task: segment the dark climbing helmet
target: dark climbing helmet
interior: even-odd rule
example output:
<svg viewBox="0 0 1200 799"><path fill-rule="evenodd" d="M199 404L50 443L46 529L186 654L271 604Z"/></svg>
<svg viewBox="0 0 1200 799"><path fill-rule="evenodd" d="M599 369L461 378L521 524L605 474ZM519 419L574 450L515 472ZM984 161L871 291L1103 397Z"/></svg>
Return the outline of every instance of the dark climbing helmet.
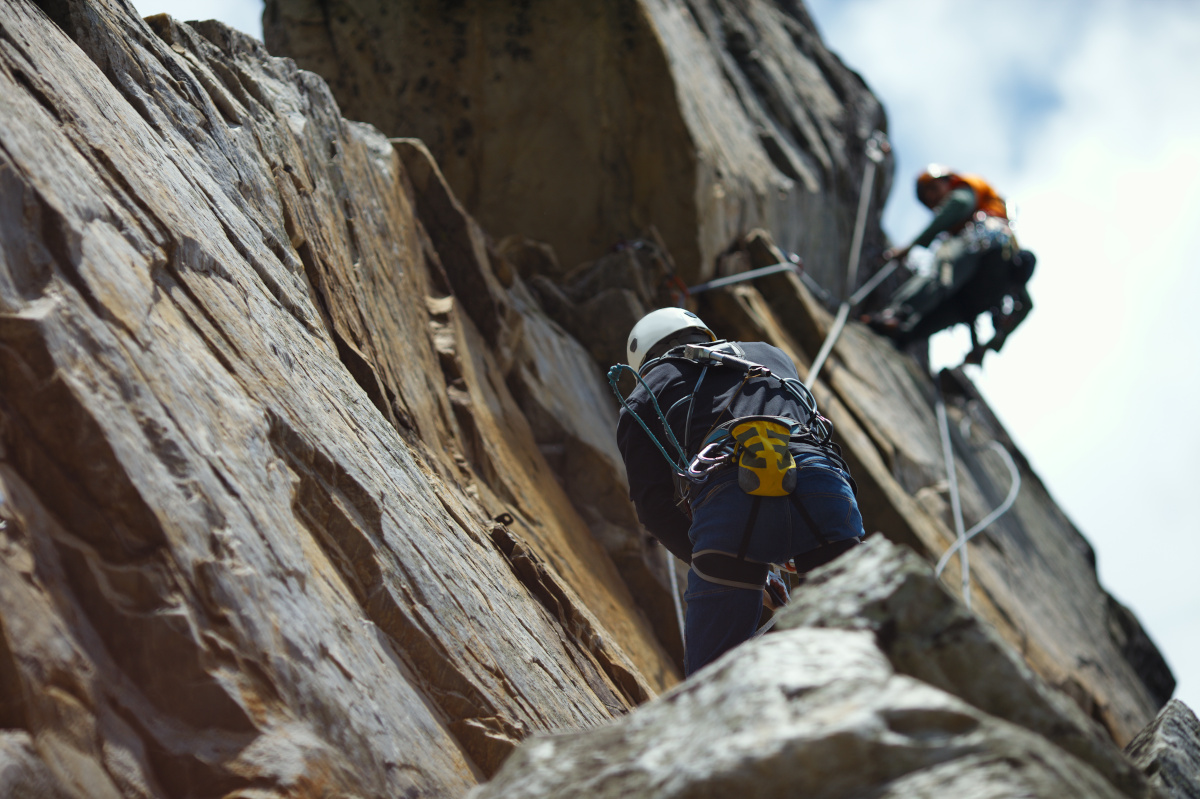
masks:
<svg viewBox="0 0 1200 799"><path fill-rule="evenodd" d="M943 165L937 164L930 164L926 168L917 178L916 183L916 193L918 200L924 202L921 198L923 193L939 179L951 177L954 173L951 169Z"/></svg>
<svg viewBox="0 0 1200 799"><path fill-rule="evenodd" d="M647 354L657 345L686 331L694 330L706 335L710 341L715 341L717 337L696 314L681 308L672 307L655 310L644 316L634 325L627 339L627 364L638 371L646 359Z"/></svg>

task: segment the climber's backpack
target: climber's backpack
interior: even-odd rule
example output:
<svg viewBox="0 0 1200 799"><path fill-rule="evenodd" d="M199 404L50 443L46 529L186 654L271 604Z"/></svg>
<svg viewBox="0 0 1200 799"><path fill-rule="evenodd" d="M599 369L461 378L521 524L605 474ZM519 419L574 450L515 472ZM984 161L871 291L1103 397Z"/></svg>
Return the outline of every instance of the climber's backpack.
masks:
<svg viewBox="0 0 1200 799"><path fill-rule="evenodd" d="M655 397L638 372L623 363L609 369L608 380L617 398L642 428L672 468L678 503L686 502L692 486L704 483L712 473L730 464L737 464L739 486L748 494L758 497L782 497L792 494L797 482L797 467L788 445L796 439L805 440L836 454L836 446L829 441L828 421L818 414L812 393L797 379L773 375L768 367L745 360L743 350L734 342L719 341L702 346L694 344L679 345L643 367L660 360L682 359L704 365L692 392L676 401L664 415ZM803 425L789 418L773 416L752 416L735 418L710 430L698 452L691 456L688 438L692 404L709 368L714 366L738 369L746 374L734 397L751 377L771 377L810 414L809 425ZM680 456L679 461L672 457L638 414L629 407L617 384L617 377L622 370L631 370L646 391L668 439ZM676 439L668 419L677 408L686 408L683 445ZM717 416L723 414L732 401L731 396Z"/></svg>

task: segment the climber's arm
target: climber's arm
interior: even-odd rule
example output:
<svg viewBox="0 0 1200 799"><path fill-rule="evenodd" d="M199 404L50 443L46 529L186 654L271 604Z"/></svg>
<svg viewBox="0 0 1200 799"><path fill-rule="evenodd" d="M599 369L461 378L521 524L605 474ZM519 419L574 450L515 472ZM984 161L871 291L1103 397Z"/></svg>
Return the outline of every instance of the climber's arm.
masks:
<svg viewBox="0 0 1200 799"><path fill-rule="evenodd" d="M617 428L618 445L625 463L630 489L630 497L634 504L640 521L650 533L678 558L686 563L691 562L690 519L676 506L672 472L665 460L627 411L623 410Z"/></svg>
<svg viewBox="0 0 1200 799"><path fill-rule="evenodd" d="M976 197L974 191L968 186L962 186L949 193L936 210L934 218L923 232L916 237L910 247L915 246L927 247L938 234L954 228L970 218L976 206Z"/></svg>
<svg viewBox="0 0 1200 799"><path fill-rule="evenodd" d="M974 192L969 186L963 186L951 192L936 210L934 218L923 232L910 244L885 250L882 254L884 261L899 260L904 261L914 246L928 247L934 238L941 232L952 229L959 224L969 219L974 210L976 201Z"/></svg>

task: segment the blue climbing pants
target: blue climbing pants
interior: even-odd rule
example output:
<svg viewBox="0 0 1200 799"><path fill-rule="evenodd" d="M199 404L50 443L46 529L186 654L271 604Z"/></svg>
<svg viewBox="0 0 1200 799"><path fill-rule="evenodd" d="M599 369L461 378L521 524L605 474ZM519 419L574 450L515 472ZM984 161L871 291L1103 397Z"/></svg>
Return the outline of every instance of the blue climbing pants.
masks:
<svg viewBox="0 0 1200 799"><path fill-rule="evenodd" d="M784 497L755 497L743 492L737 482L737 471L731 467L712 477L693 498L690 537L694 554L710 551L738 555L755 500L759 502L746 552L747 561L780 564L828 543L863 536L863 522L846 474L830 457L814 453L796 456L798 482L792 495ZM699 576L693 568L688 575L685 662L686 674L692 674L738 644L750 638L758 626L762 608L762 591L717 584ZM796 503L800 503L817 529L813 530Z"/></svg>

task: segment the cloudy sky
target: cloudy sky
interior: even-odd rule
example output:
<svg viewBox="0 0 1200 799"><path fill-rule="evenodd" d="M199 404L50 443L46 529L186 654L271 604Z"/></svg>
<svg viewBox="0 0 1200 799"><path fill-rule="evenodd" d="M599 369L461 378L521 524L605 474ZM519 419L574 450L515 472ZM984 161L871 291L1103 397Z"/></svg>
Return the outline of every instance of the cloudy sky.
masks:
<svg viewBox="0 0 1200 799"><path fill-rule="evenodd" d="M913 198L912 181L926 163L936 162L984 175L1017 207L1017 234L1040 258L1030 287L1036 309L999 355L991 355L976 380L1052 492L1097 550L1100 579L1117 598L1134 609L1172 666L1179 683L1176 696L1200 710L1200 525L1192 505L1200 494L1200 330L1193 307L1200 294L1200 107L1196 102L1200 76L1200 3L1186 2L919 0L806 0L828 46L860 73L886 106L897 161L896 185L884 215L890 237L906 243L926 225L930 214ZM932 356L942 363L958 363L968 346L965 328L935 337Z"/></svg>
<svg viewBox="0 0 1200 799"><path fill-rule="evenodd" d="M1021 242L1040 258L1031 286L1036 308L999 356L993 355L975 378L1058 501L1096 547L1101 580L1116 597L1134 609L1168 659L1179 681L1177 696L1200 711L1200 528L1192 504L1200 492L1200 379L1197 374L1200 330L1192 307L1200 300L1200 268L1187 268L1200 254L1200 62L1200 4L1184 0L1059 0L807 0L827 44L866 79L888 110L897 163L896 187L885 211L885 227L895 241L906 242L923 228L929 213L913 199L911 179L931 161L987 176L1015 206ZM134 0L142 15L165 11L181 19L218 18L261 39L261 3L256 0ZM967 348L965 328L934 338L934 361L956 364Z"/></svg>

